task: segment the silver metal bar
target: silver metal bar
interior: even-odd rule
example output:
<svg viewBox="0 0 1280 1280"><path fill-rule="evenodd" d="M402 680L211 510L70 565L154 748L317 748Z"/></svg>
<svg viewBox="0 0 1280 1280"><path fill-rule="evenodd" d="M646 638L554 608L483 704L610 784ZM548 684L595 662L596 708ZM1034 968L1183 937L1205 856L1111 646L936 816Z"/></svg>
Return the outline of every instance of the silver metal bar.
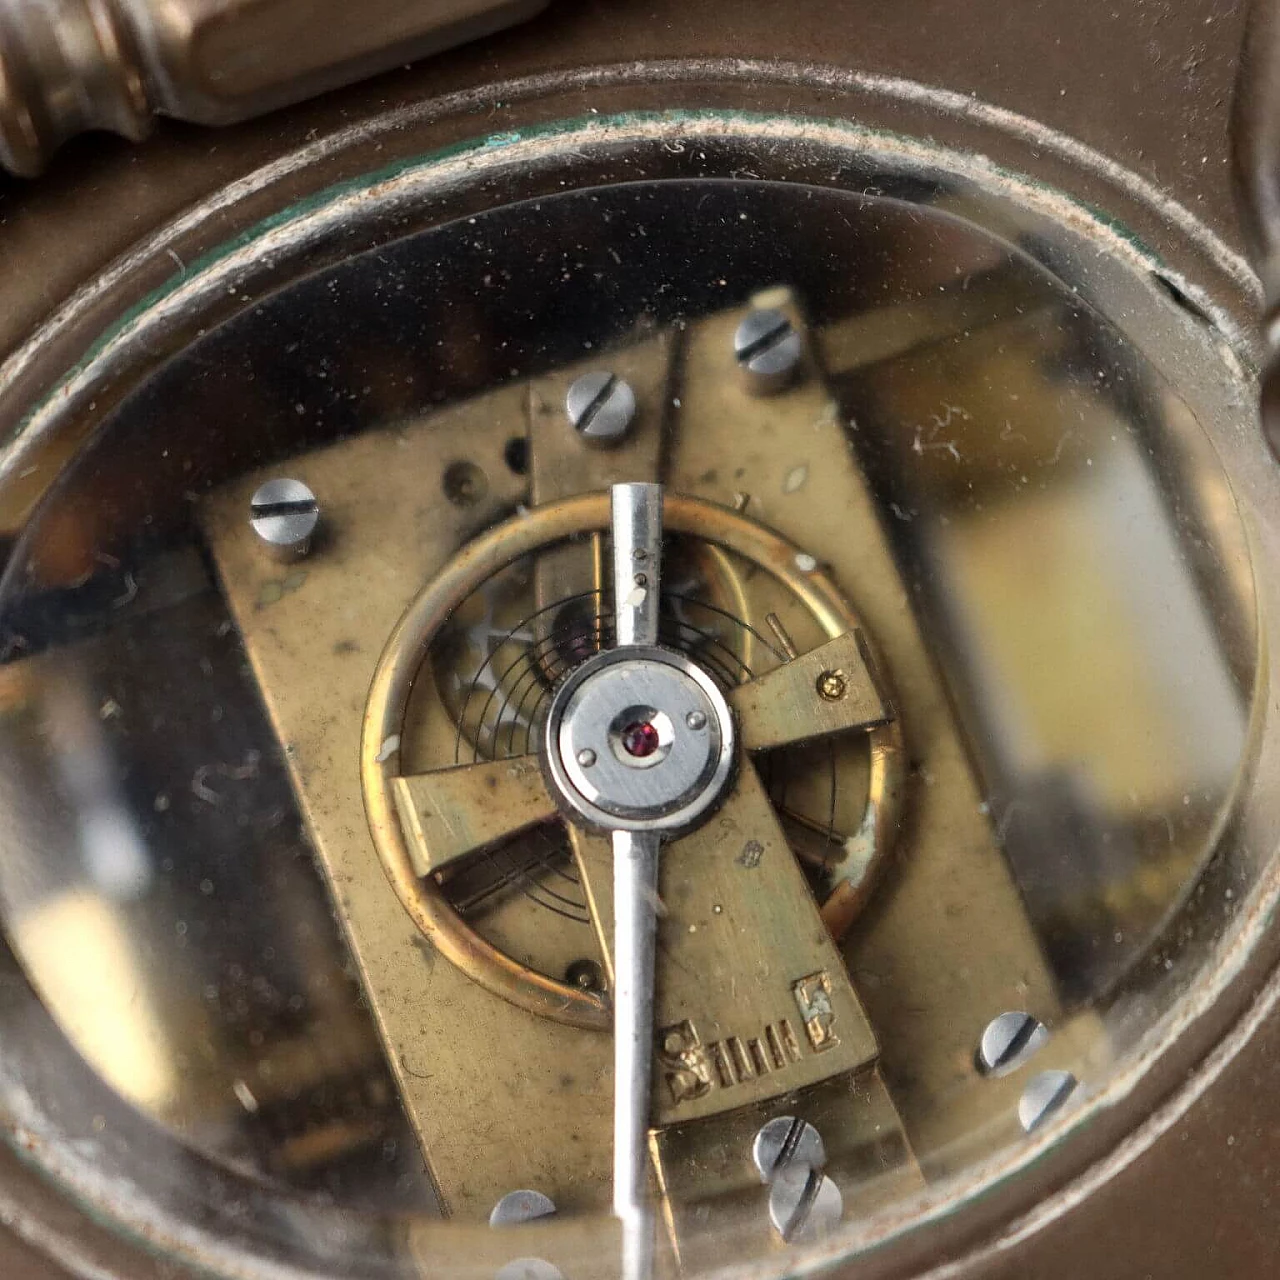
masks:
<svg viewBox="0 0 1280 1280"><path fill-rule="evenodd" d="M613 578L617 645L655 645L658 641L658 613L661 557L663 487L654 483L628 483L611 486L611 525L613 548Z"/></svg>
<svg viewBox="0 0 1280 1280"><path fill-rule="evenodd" d="M653 1220L647 1203L648 1131L652 1061L657 884L660 837L656 832L614 831L612 837L614 872L614 1082L613 1207L622 1227L622 1280L649 1280L653 1262ZM621 646L657 644L661 554L663 489L659 483L628 483L611 486L611 509L616 645Z"/></svg>
<svg viewBox="0 0 1280 1280"><path fill-rule="evenodd" d="M653 1258L653 1223L646 1196L648 1160L647 1145L653 1048L654 979L658 860L660 839L657 833L616 831L612 835L614 871L614 1037L615 1073L613 1168L613 1209L622 1226L622 1280L649 1280Z"/></svg>

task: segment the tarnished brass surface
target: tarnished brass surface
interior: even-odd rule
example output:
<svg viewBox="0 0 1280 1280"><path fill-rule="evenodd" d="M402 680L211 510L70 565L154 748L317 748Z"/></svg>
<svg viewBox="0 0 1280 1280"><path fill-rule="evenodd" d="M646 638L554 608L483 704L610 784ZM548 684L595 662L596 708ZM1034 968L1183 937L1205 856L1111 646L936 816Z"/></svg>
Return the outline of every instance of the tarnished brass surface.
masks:
<svg viewBox="0 0 1280 1280"><path fill-rule="evenodd" d="M477 936L449 906L434 880L421 878L415 867L435 860L412 853L396 813L391 787L400 770L407 707L433 637L454 611L497 571L536 551L604 530L609 520L608 494L597 492L536 508L468 543L414 600L393 631L372 680L361 738L361 767L366 811L382 863L403 906L433 944L487 989L540 1015L592 1028L606 1027L608 1014L598 996L528 968ZM687 499L676 492L664 499L664 525L669 532L699 537L730 551L774 578L809 615L809 625L834 636L855 622L833 581L800 551L752 520L706 503ZM872 727L867 836L873 856L882 857L894 832L895 810L877 798L897 793L900 762L898 726L892 721ZM852 859L850 870L857 880L840 882L831 896L842 918L852 893L863 893L872 859ZM812 702L823 701L815 687Z"/></svg>
<svg viewBox="0 0 1280 1280"><path fill-rule="evenodd" d="M836 1076L797 1095L741 1108L715 1119L675 1124L651 1135L651 1148L659 1174L663 1210L680 1263L689 1274L712 1269L723 1261L724 1237L730 1234L744 1257L765 1257L780 1250L783 1244L771 1227L766 1212L768 1193L751 1161L753 1136L764 1122L778 1114L793 1114L813 1124L822 1135L828 1163L824 1172L841 1187L847 1218L865 1216L924 1185L890 1096L874 1066L854 1073ZM716 1238L698 1231L698 1219L711 1210L725 1234Z"/></svg>
<svg viewBox="0 0 1280 1280"><path fill-rule="evenodd" d="M747 750L764 749L802 740L812 740L837 732L876 727L892 719L892 709L880 690L866 651L866 643L857 630L851 630L736 689L729 701L742 722L743 743Z"/></svg>
<svg viewBox="0 0 1280 1280"><path fill-rule="evenodd" d="M503 527L469 538L527 495L501 457L509 439L529 435L527 387L515 386L398 432L363 437L296 460L290 468L322 497L336 495L330 541L288 579L258 557L242 515L255 475L217 497L208 520L214 555L283 741L404 1096L448 1209L464 1216L483 1212L511 1186L544 1185L566 1209L601 1204L608 1171L608 1053L607 1008L598 994L513 960L463 926L432 877L423 878L401 833L390 780L452 764L434 743L453 736L443 704L417 676L436 629L489 575L527 554L588 534L577 563L593 563L591 535L608 528L607 497L588 494L534 508ZM841 835L824 922L842 934L864 905L878 854L896 834L899 850L883 904L866 913L845 947L870 1025L843 974L832 972L828 932L810 935L822 958L762 1002L759 990L735 993L734 964L713 967L725 1016L715 1028L699 1026L698 981L659 979L674 1030L655 1101L661 1123L783 1095L800 1083L850 1071L873 1058L879 1024L884 1082L901 1118L904 1143L922 1148L927 1168L947 1167L946 1143L983 1119L947 1104L949 1089L971 1076L974 1037L994 1011L1025 1006L1052 1025L1058 1010L1051 983L989 829L947 705L903 597L896 571L816 365L789 391L770 401L751 400L724 367L736 314L703 320L686 333L678 420L670 426L666 527L715 542L742 573L754 563L745 621L767 635L769 613L803 655L858 626L877 639L879 674L892 683L896 718L873 727L883 714L862 653L797 669L815 704L840 705L839 685L865 699L867 806ZM718 956L715 905L732 921L736 902L694 876L682 883L679 856L671 860L670 898L685 932L679 943ZM735 861L755 840L764 861L781 840L773 821L765 840L738 827L766 820L768 805L738 813L739 795L697 837L728 874L750 870ZM459 442L484 479L466 507L415 496L459 459ZM593 874L590 839L575 837L583 883L596 925L608 918L605 877ZM369 686L362 736L366 801L397 892L387 882L359 815L359 762L353 751ZM907 822L900 817L903 733L918 760ZM981 1094L983 1113L1008 1119L1012 1085L999 1080ZM507 999L493 999L469 980L487 967ZM473 1064L481 1058L497 1087L477 1097ZM734 1083L722 1084L713 1046L730 1043L725 1061ZM970 944L979 916L988 941L977 957ZM502 1133L478 1158L474 1134ZM377 668L371 655L383 635L392 636ZM572 1159L562 1157L564 1133L575 1133ZM316 686L338 692L317 705ZM852 612L835 580L856 597Z"/></svg>
<svg viewBox="0 0 1280 1280"><path fill-rule="evenodd" d="M892 682L903 737L910 746L912 765L903 821L884 882L848 936L843 952L880 1043L880 1069L927 1174L960 1166L960 1154L948 1148L961 1134L990 1120L992 1137L1009 1112L1008 1086L1001 1080L953 1105L971 1075L974 1038L997 1010L1025 1008L1053 1028L1060 1021L1058 993L992 829L944 687L920 634L872 498L851 451L845 423L816 366L780 398L760 402L723 375L737 317L730 312L704 321L687 333L682 413L703 428L673 434L671 468L694 478L692 493L726 502L737 489L751 488L748 510L836 571ZM780 291L756 301L791 308L796 324L805 323L787 292ZM818 331L814 341L821 354L825 335Z"/></svg>
<svg viewBox="0 0 1280 1280"><path fill-rule="evenodd" d="M463 1214L483 1209L508 1187L537 1180L533 1173L557 1149L555 1134L569 1128L581 1135L570 1180L556 1197L567 1206L593 1204L605 1180L608 1155L608 1038L570 1030L476 995L454 965L424 964L409 917L388 912L395 901L369 847L364 861L349 807L350 780L330 786L330 773L346 774L338 750L362 683L355 668L367 660L375 620L393 608L392 598L373 609L371 586L398 578L407 596L422 578L423 533L395 520L396 498L386 485L420 486L419 476L448 469L458 437L438 422L410 432L373 437L314 455L292 467L327 502L329 543L289 577L261 559L241 514L252 479L221 496L210 512L211 543L305 801L321 855L326 862L406 1103L448 1207ZM521 388L514 388L483 406L486 430L466 436L487 481L476 504L459 509L438 501L429 511L437 554L461 551L448 565L443 597L454 603L469 590L470 575L485 576L502 562L572 532L608 526L604 498L581 498L546 509L559 513L550 525L540 513L515 542L460 544L469 525L505 497L497 455L521 425ZM793 983L814 979L801 991L783 989L792 1035L747 1023L726 1030L751 1055L750 1040L789 1066L797 1049L814 1068L760 1079L741 1092L743 1102L866 1062L875 1046L843 974L835 973L832 993L821 982L835 956L824 930L813 933L823 961L790 976ZM676 499L668 505L668 527L714 538L783 578L823 632L840 635L851 621L846 605L825 573L797 570L794 551L751 520ZM491 1054L496 1044L512 1045L532 1106L519 1103L520 1089L508 1095L511 1107L465 1115L475 1098L441 1116L437 1100L467 1089L473 1053ZM474 1125L493 1126L499 1118L510 1139L496 1159L475 1160L462 1136ZM366 759L394 775L402 747L379 728L366 736ZM310 692L317 676L326 687L344 690L318 718ZM354 581L367 584L359 599L334 609L328 595ZM468 1002L467 1035L455 1057L444 1049L458 1034L455 1009ZM597 994L569 988L585 1009L600 1009L595 1025L608 1025ZM429 737L441 711L435 703L409 732ZM824 1030L823 1000L834 994L838 1026ZM376 521L349 518L365 504L380 511ZM787 870L808 901L795 863L772 859ZM886 752L879 777L885 778L898 757ZM414 552L398 557L390 549L413 540ZM409 872L416 893L425 883ZM352 483L361 464L367 479ZM406 508L428 516L420 502ZM716 1107L739 1102L731 1094Z"/></svg>
<svg viewBox="0 0 1280 1280"><path fill-rule="evenodd" d="M690 1121L790 1093L836 1074L846 1074L874 1060L877 1044L829 932L823 928L811 894L752 763L743 761L732 792L718 812L704 825L664 847L659 877L658 977L655 995L656 1058L650 1115L655 1128ZM589 837L579 840L579 863L601 939L612 939L612 855L607 841Z"/></svg>
<svg viewBox="0 0 1280 1280"><path fill-rule="evenodd" d="M437 873L451 862L475 850L554 816L557 809L546 788L537 757L525 756L454 767L395 779L393 784L396 812L409 837L407 843L419 876Z"/></svg>
<svg viewBox="0 0 1280 1280"><path fill-rule="evenodd" d="M566 395L577 376L602 368L601 360L585 360L532 380L529 385L528 433L529 501L534 507L583 493L606 490L615 482L655 481L660 478L664 438L669 415L676 334L662 331L638 335L635 344L607 354L607 370L631 386L636 399L636 416L622 439L609 445L585 444L566 415ZM538 556L534 566L535 605L534 626L540 639L564 623L557 606L569 600L581 613L582 621L598 628L603 577L602 539L597 532L586 546L549 547Z"/></svg>
<svg viewBox="0 0 1280 1280"><path fill-rule="evenodd" d="M309 484L325 504L328 545L296 569L284 571L259 556L244 516L253 481L218 496L206 516L221 579L290 765L294 782L404 1103L449 1213L482 1219L499 1197L514 1186L554 1184L555 1198L566 1212L607 1204L611 1097L608 1037L557 1025L487 995L424 940L388 885L366 825L360 789L358 746L367 693L381 646L414 593L475 531L521 499L525 484L502 461L506 441L525 434L526 387L514 386L476 406L445 410L423 425L364 437L295 461L289 469ZM439 485L465 439L466 457L483 470L488 482L481 500L462 508L443 499ZM578 1133L572 1161L557 1164L564 1133ZM475 1088L479 1060L495 1089Z"/></svg>

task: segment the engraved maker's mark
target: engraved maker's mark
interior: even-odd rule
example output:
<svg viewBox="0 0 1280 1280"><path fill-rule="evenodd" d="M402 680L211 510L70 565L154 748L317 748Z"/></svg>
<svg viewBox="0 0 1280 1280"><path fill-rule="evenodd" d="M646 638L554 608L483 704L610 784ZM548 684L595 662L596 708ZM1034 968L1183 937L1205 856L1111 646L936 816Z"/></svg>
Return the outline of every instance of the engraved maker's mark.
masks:
<svg viewBox="0 0 1280 1280"><path fill-rule="evenodd" d="M697 1031L692 1022L687 1020L658 1031L658 1061L674 1103L694 1100L705 1096L713 1086L713 1059L709 1047L702 1045Z"/></svg>
<svg viewBox="0 0 1280 1280"><path fill-rule="evenodd" d="M678 1104L704 1097L715 1088L728 1089L749 1080L781 1070L802 1059L801 1044L788 1018L764 1026L761 1037L744 1039L734 1035L704 1045L694 1025L689 1019L661 1030L658 1036L658 1063L673 1102Z"/></svg>
<svg viewBox="0 0 1280 1280"><path fill-rule="evenodd" d="M793 985L793 992L808 1039L815 1052L823 1052L838 1044L840 1040L834 1030L835 1015L832 1002L832 984L828 973L823 970L796 981Z"/></svg>

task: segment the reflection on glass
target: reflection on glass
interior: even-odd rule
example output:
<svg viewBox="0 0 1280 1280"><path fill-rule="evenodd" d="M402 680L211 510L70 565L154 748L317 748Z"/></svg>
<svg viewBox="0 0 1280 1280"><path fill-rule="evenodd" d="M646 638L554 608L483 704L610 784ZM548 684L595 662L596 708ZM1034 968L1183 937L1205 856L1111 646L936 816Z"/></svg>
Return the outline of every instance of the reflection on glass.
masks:
<svg viewBox="0 0 1280 1280"><path fill-rule="evenodd" d="M980 1073L973 1054L991 1018L1024 1007L1050 1030L1033 1066L1100 1073L1110 1062L1106 996L1131 976L1211 854L1244 762L1255 662L1250 570L1234 502L1185 399L1078 294L1018 251L951 215L945 185L917 182L904 200L747 182L639 184L515 206L397 242L290 284L204 336L124 399L105 432L67 472L16 551L2 604L0 893L9 943L74 1046L116 1090L194 1147L258 1180L329 1193L339 1204L429 1210L434 1198L413 1133L439 1130L432 1171L456 1217L481 1222L509 1169L549 1169L570 1209L601 1203L608 1142L606 1041L497 1005L418 937L394 901L361 934L351 896L382 884L359 799L356 731L374 664L398 614L427 577L498 521L596 486L566 445L542 471L538 432L564 429L556 380L585 363L625 364L662 429L656 464L669 490L747 512L832 573L885 666L906 744L892 851L841 945L879 1052L854 1089L875 1123L834 1140L851 1211L863 1212L1019 1137L1020 1074ZM596 639L591 550L587 543L525 560L466 601L439 637L405 753L420 768L513 753L537 739L539 701ZM571 840L538 830L451 875L444 888L478 934L546 974L608 982ZM779 597L758 567L695 538L671 550L664 638L717 666L728 685L820 640L814 619ZM869 747L818 744L760 762L769 793L816 896L876 859ZM263 573L217 514L258 472L303 466L324 507L329 539L309 561ZM750 297L781 281L807 321L815 367L788 392L761 400L734 376L731 336ZM739 1145L718 1143L713 1187L678 1175L707 1165L705 1137L673 1125L654 1144L671 1159L672 1231L701 1231L695 1201L760 1189ZM368 855L367 875L324 883L334 849Z"/></svg>
<svg viewBox="0 0 1280 1280"><path fill-rule="evenodd" d="M1235 514L1210 527L1160 459L1198 449L1197 464L1210 477L1217 465L1181 400L1078 303L1029 295L1001 274L970 283L994 296L998 313L992 322L903 342L893 355L845 371L854 442L885 488L891 528L919 602L936 635L935 652L967 717L968 737L989 789L993 822L1066 992L1079 1001L1114 984L1185 892L1221 824L1244 751L1253 671L1251 649L1232 642L1232 621L1251 617L1251 604L1222 586L1232 564L1248 563ZM876 328L875 315L862 318L863 331Z"/></svg>

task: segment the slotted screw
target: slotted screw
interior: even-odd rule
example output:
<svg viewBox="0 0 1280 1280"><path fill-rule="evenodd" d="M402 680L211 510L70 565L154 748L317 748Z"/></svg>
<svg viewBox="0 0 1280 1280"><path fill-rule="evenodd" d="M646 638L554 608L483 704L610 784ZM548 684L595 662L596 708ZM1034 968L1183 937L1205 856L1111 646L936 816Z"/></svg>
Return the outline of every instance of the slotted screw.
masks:
<svg viewBox="0 0 1280 1280"><path fill-rule="evenodd" d="M976 1054L976 1065L983 1075L1000 1076L1009 1073L1027 1061L1048 1039L1049 1032L1035 1017L1023 1011L1009 1011L994 1017L983 1031Z"/></svg>
<svg viewBox="0 0 1280 1280"><path fill-rule="evenodd" d="M489 1218L489 1226L496 1227L521 1224L554 1215L557 1211L554 1201L545 1194L535 1190L519 1189L507 1193L494 1205Z"/></svg>
<svg viewBox="0 0 1280 1280"><path fill-rule="evenodd" d="M780 1172L771 1185L769 1201L770 1220L783 1241L787 1243L814 1241L829 1233L840 1221L843 1214L843 1197L836 1183L817 1169L799 1165L792 1165Z"/></svg>
<svg viewBox="0 0 1280 1280"><path fill-rule="evenodd" d="M260 543L273 558L284 561L296 560L308 554L320 519L319 505L313 491L301 481L289 478L276 478L266 482L257 489L250 500L250 524Z"/></svg>
<svg viewBox="0 0 1280 1280"><path fill-rule="evenodd" d="M1018 1103L1018 1117L1024 1131L1030 1133L1037 1129L1064 1105L1079 1084L1073 1074L1064 1070L1049 1070L1037 1074L1027 1085Z"/></svg>
<svg viewBox="0 0 1280 1280"><path fill-rule="evenodd" d="M822 1169L826 1162L825 1149L820 1133L810 1122L793 1116L778 1116L767 1121L758 1132L753 1142L752 1157L763 1182L770 1183L782 1169L793 1166Z"/></svg>
<svg viewBox="0 0 1280 1280"><path fill-rule="evenodd" d="M801 365L804 347L802 338L784 313L774 308L759 308L749 312L738 326L734 336L734 354L752 392L761 395L773 395L785 389L795 377Z"/></svg>
<svg viewBox="0 0 1280 1280"><path fill-rule="evenodd" d="M627 382L608 371L593 371L580 376L569 387L566 397L566 412L570 422L585 442L598 445L613 445L623 439L632 427L637 407L634 392Z"/></svg>

